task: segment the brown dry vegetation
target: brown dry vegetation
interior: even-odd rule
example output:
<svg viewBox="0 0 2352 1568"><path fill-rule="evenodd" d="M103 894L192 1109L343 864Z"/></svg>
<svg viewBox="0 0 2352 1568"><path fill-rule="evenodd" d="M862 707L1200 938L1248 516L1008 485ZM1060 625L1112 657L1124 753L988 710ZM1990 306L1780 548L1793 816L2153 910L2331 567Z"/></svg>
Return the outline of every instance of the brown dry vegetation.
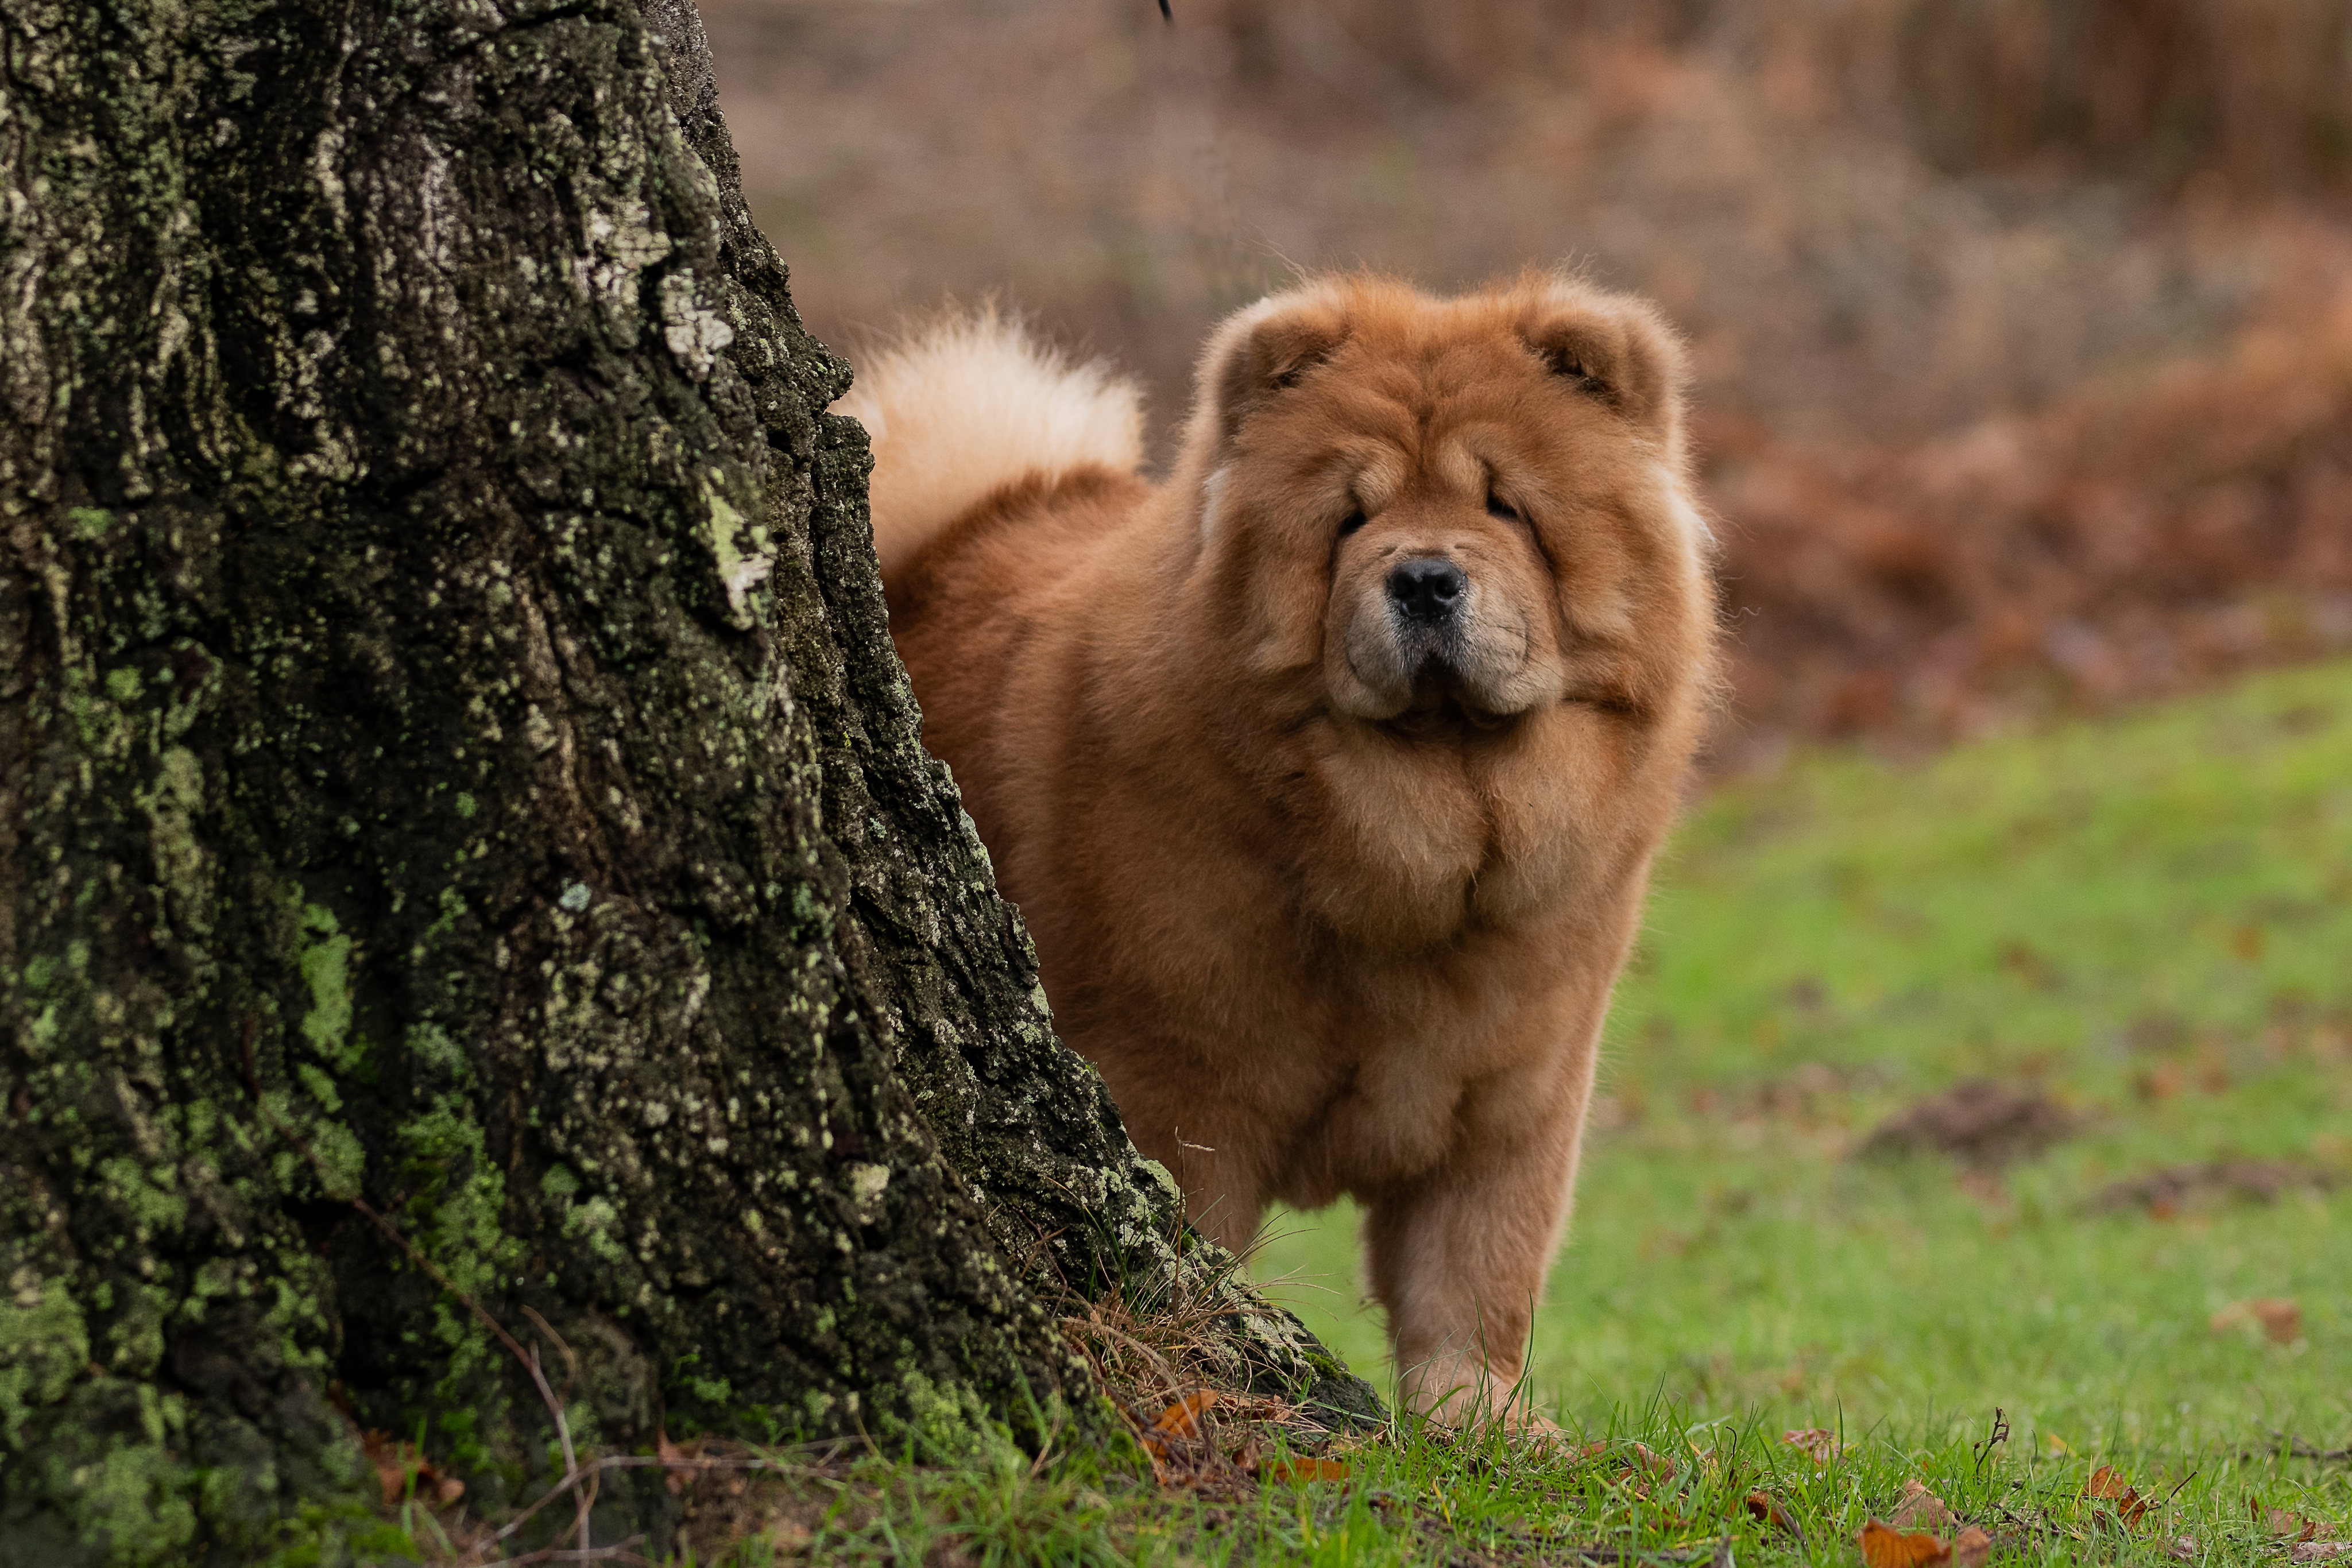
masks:
<svg viewBox="0 0 2352 1568"><path fill-rule="evenodd" d="M1698 0L1179 0L1169 28L1148 1L704 0L753 209L793 264L796 298L821 336L847 341L944 294L1003 293L1060 334L1139 369L1166 425L1181 407L1190 357L1211 320L1305 266L1397 267L1439 287L1562 259L1664 301L1696 350L1707 486L1721 526L1738 701L1718 752L1732 764L1801 733L1935 737L2197 685L2234 668L2352 646L2352 7L2336 0L1826 0L1765 7Z"/></svg>

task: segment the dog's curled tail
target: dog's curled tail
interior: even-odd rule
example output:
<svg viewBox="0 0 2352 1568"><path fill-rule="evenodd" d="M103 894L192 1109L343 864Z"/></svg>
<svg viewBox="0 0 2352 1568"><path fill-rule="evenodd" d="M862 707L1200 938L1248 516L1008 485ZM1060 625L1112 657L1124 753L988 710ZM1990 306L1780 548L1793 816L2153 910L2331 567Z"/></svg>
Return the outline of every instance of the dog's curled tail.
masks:
<svg viewBox="0 0 2352 1568"><path fill-rule="evenodd" d="M990 307L974 313L940 316L859 365L856 383L835 407L866 425L876 457L869 499L876 548L887 583L925 544L995 490L1034 476L1052 481L1089 465L1133 474L1143 461L1140 388L1100 362L1077 362L1031 336L1020 322Z"/></svg>

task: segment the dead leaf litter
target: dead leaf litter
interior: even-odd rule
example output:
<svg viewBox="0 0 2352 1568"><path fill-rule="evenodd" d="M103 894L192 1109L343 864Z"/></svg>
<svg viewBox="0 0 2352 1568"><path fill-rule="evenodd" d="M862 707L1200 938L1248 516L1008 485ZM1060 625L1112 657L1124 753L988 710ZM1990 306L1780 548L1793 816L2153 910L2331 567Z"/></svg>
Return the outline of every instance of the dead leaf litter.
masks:
<svg viewBox="0 0 2352 1568"><path fill-rule="evenodd" d="M2139 1209L2165 1218L2189 1208L2225 1201L2273 1203L2293 1191L2326 1192L2338 1181L2337 1174L2322 1166L2286 1161L2237 1159L2174 1165L2107 1184L2090 1198L2084 1207L2102 1214Z"/></svg>
<svg viewBox="0 0 2352 1568"><path fill-rule="evenodd" d="M2040 1091L2016 1088L1990 1079L1973 1079L1919 1100L1880 1123L1857 1151L1862 1157L1889 1157L1927 1152L1941 1153L1979 1167L1995 1167L2037 1155L2078 1130L2079 1118Z"/></svg>

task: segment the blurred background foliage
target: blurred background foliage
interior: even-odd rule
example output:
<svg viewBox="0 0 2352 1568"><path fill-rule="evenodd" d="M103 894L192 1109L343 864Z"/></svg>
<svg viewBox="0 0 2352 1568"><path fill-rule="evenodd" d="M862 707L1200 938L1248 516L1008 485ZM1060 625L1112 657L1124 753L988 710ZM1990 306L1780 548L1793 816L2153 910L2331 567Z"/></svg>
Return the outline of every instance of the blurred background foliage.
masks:
<svg viewBox="0 0 2352 1568"><path fill-rule="evenodd" d="M1694 345L1700 475L1718 530L1736 696L1712 753L1723 776L1666 857L1642 948L1620 991L1576 1231L1536 1331L1538 1395L1580 1422L1666 1404L1692 1413L1764 1406L1794 1424L2011 1416L2033 1437L2193 1448L2200 1435L2343 1430L2352 1324L2336 1299L2352 1240L2352 999L2342 958L2352 925L2352 0L1175 0L1172 26L1143 0L703 0L752 207L793 266L795 297L820 336L852 349L906 312L994 293L1146 382L1163 452L1208 325L1305 267L1391 267L1442 289L1546 264L1658 298ZM1862 1160L1872 1129L1923 1094L1979 1076L2063 1107L2070 1135L2015 1163ZM1351 1213L1278 1217L1257 1268L1362 1367L1381 1362L1381 1325L1357 1301ZM2292 1304L2287 1330L2248 1329L2248 1301ZM1889 757L1801 744L1847 737Z"/></svg>
<svg viewBox="0 0 2352 1568"><path fill-rule="evenodd" d="M2326 0L1175 0L1172 26L1142 0L703 0L752 208L793 267L795 297L819 335L850 348L909 310L992 293L1033 312L1049 333L1135 370L1150 388L1161 441L1183 409L1191 358L1210 322L1307 267L1396 268L1443 289L1534 265L1565 264L1663 301L1696 349L1701 469L1721 533L1738 702L1714 751L1719 769L1768 760L1796 737L1862 734L1909 747L2204 685L2235 670L2352 648L2352 5Z"/></svg>

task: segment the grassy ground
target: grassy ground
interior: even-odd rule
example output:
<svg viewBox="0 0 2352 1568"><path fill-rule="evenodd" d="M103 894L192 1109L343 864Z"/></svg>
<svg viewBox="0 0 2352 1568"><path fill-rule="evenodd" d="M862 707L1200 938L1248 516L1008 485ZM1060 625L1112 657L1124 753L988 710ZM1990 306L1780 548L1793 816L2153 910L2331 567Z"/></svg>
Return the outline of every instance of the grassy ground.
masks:
<svg viewBox="0 0 2352 1568"><path fill-rule="evenodd" d="M2276 1427L2352 1437L2352 1191L2299 1192L2265 1207L2207 1194L2168 1218L2085 1210L2105 1184L2179 1163L2260 1157L2352 1179L2352 665L2285 674L2128 721L1965 748L1910 769L1850 758L1812 758L1716 799L1681 833L1612 1018L1606 1088L1573 1229L1535 1333L1536 1393L1574 1423L1663 1397L1704 1417L1751 1411L1785 1425L1936 1425L2005 1408L2021 1437L2185 1451ZM1940 1156L1888 1162L1851 1157L1861 1134L1908 1100L1976 1075L2041 1088L2083 1120L2080 1134L1998 1176L1970 1175ZM1301 1313L1361 1365L1380 1359L1378 1314L1354 1304L1352 1216L1284 1218L1257 1268L1288 1279ZM2212 1315L2246 1298L2295 1299L2303 1329L2285 1344L2209 1327Z"/></svg>
<svg viewBox="0 0 2352 1568"><path fill-rule="evenodd" d="M1576 1438L1549 1451L1408 1429L1346 1454L1347 1480L1200 1495L1157 1492L1113 1469L985 1465L944 1475L870 1459L802 1486L799 1524L738 1550L738 1561L1574 1562L1571 1544L1748 1562L1859 1563L1856 1531L1917 1479L2000 1542L1994 1562L2282 1562L2287 1551L2248 1501L2352 1527L2352 1468L2278 1455L2288 1438L2341 1449L2352 1429L2352 664L2264 676L2231 692L2109 724L1969 747L1916 767L1819 755L1720 793L1680 834L1611 1028L1610 1070L1573 1231L1536 1329L1530 1392ZM2077 1117L2077 1133L2037 1157L1985 1172L1937 1155L1855 1158L1867 1130L1914 1099L1979 1075L2044 1092ZM1285 1216L1255 1265L1360 1369L1385 1367L1378 1313L1357 1306L1352 1215ZM2262 1202L2196 1188L2158 1206L2095 1207L2108 1185L2169 1166L2231 1159L2268 1160L2336 1184ZM2105 1464L2156 1504L2132 1529L2084 1491ZM1807 1426L1842 1432L1844 1448L1824 1467L1780 1437ZM2295 1303L2277 1339L2235 1304L2260 1297ZM1782 1503L1801 1536L1750 1515L1752 1490ZM2009 1439L1980 1450L2000 1408Z"/></svg>

